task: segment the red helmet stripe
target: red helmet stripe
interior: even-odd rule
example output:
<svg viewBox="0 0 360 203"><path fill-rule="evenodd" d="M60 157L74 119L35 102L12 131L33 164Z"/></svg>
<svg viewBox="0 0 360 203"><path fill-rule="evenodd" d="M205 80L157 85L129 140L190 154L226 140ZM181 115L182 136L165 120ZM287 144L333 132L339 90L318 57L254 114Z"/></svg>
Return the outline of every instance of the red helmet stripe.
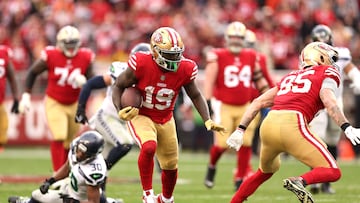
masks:
<svg viewBox="0 0 360 203"><path fill-rule="evenodd" d="M177 33L172 29L168 28L166 29L171 39L172 45L172 47L177 47L178 45Z"/></svg>

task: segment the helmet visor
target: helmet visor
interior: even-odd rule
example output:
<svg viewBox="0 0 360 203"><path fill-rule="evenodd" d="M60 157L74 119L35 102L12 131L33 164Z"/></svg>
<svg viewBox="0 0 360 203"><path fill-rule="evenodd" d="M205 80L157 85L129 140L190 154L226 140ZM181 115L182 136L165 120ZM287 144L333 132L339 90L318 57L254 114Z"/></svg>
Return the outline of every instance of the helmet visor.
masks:
<svg viewBox="0 0 360 203"><path fill-rule="evenodd" d="M182 52L178 51L174 52L176 51L160 51L160 55L164 58L165 61L170 62L178 62L180 61L182 56Z"/></svg>

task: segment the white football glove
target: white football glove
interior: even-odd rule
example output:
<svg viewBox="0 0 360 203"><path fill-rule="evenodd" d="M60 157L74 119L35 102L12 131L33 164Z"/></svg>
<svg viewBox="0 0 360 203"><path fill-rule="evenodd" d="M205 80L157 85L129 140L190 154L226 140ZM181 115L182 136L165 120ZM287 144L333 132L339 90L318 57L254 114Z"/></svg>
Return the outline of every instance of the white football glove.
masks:
<svg viewBox="0 0 360 203"><path fill-rule="evenodd" d="M29 110L31 105L30 94L26 92L24 94L23 92L21 99L19 103L19 112L22 113L26 113L24 112Z"/></svg>
<svg viewBox="0 0 360 203"><path fill-rule="evenodd" d="M87 80L85 76L81 74L77 75L75 78L75 82L77 87L81 87L85 84Z"/></svg>
<svg viewBox="0 0 360 203"><path fill-rule="evenodd" d="M350 126L346 128L344 132L346 136L351 142L354 145L360 144L360 129L352 127L353 126Z"/></svg>
<svg viewBox="0 0 360 203"><path fill-rule="evenodd" d="M237 151L239 150L243 143L243 140L244 130L239 128L235 130L230 136L227 140L226 143L229 147L235 149Z"/></svg>

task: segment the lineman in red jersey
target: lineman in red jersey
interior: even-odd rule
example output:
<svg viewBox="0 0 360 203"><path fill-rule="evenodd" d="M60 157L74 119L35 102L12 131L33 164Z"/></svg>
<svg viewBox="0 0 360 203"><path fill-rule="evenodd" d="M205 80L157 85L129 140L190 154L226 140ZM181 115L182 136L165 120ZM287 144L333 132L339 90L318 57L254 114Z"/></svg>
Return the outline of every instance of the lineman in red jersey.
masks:
<svg viewBox="0 0 360 203"><path fill-rule="evenodd" d="M212 130L225 131L223 127L214 123L210 118L209 111L204 98L196 85L195 80L198 70L197 66L194 61L187 59L182 56L184 49L184 45L180 36L173 28L165 27L161 27L154 31L151 37L150 43L151 47L151 53L144 53L138 52L130 57L128 64L128 68L122 73L117 78L113 88L113 102L119 112L119 117L124 120L130 121L128 124L130 131L140 148L140 152L138 160L138 166L143 192L143 203L174 203L173 193L177 179L178 157L178 143L173 115L174 105L179 92L183 86L204 121L208 130ZM139 109L134 107L128 107L122 108L120 101L121 96L124 89L134 85L141 91L143 99L143 104ZM152 181L155 151L162 170L162 193L156 196L154 194Z"/></svg>
<svg viewBox="0 0 360 203"><path fill-rule="evenodd" d="M226 48L222 48L214 49L207 54L207 59L208 63L205 70L205 80L207 81L204 86L204 93L210 109L214 103L214 120L222 125L229 130L224 136L215 132L214 137L214 143L210 150L210 158L204 183L205 187L212 188L214 185L214 180L216 169L216 165L221 156L228 148L226 144L226 140L230 135L240 121L241 116L253 98L253 83L260 92L266 91L269 87L260 69L256 51L252 49L243 49L243 44L246 28L241 22L236 21L229 24L225 32L225 38ZM250 165L252 140L256 126L259 119L259 115L256 121L252 122L247 133L249 134L244 141L244 146L237 154L237 175L236 186L240 185L244 176L251 169ZM215 107L215 102L209 102L212 100L217 102L218 108Z"/></svg>
<svg viewBox="0 0 360 203"><path fill-rule="evenodd" d="M13 97L14 102L11 108L11 112L16 114L19 112L18 109L18 88L15 77L14 70L11 60L12 56L12 52L10 48L6 46L0 45L0 153L3 149L3 147L7 142L8 117L3 103L5 99L6 91L6 80L10 81L9 82Z"/></svg>
<svg viewBox="0 0 360 203"><path fill-rule="evenodd" d="M360 143L360 130L352 127L337 104L336 98L334 92L340 83L340 74L334 65L338 58L338 54L334 48L322 42L312 42L303 49L300 56L300 70L292 72L283 77L277 85L253 101L242 118L237 130L233 132L227 141L229 146L238 150L241 146L245 130L247 126L261 108L272 106L270 111L262 123L260 129L261 144L259 168L257 172L245 180L231 200L231 203L240 203L246 200L260 185L271 177L280 168L280 153L286 152L313 169L300 176L288 178L284 180L284 187L295 194L300 201L306 203L313 203L314 200L310 192L305 189L306 185L317 183L337 181L341 176L341 172L335 160L322 140L310 130L309 123L320 109L326 108L329 114L334 120L344 131L347 138L355 145Z"/></svg>
<svg viewBox="0 0 360 203"><path fill-rule="evenodd" d="M58 31L57 38L57 42L56 47L52 46L47 46L41 53L41 58L33 63L26 78L25 91L22 96L19 106L20 112L24 112L31 107L30 96L36 77L45 71L48 71L48 85L46 90L45 105L45 111L48 125L52 138L50 146L53 170L56 171L66 162L69 146L74 136L78 131L80 126L74 121L77 105L77 99L79 95L81 86L86 82L86 78L93 77L92 66L95 55L90 49L84 48L80 48L80 34L77 28L70 26L65 26Z"/></svg>
<svg viewBox="0 0 360 203"><path fill-rule="evenodd" d="M244 47L252 49L256 51L258 56L260 68L264 77L268 83L270 88L274 87L275 86L273 82L272 78L268 70L267 64L267 60L266 55L256 50L256 37L255 33L248 29L247 29L245 33L244 43ZM243 168L245 167L241 165L238 165L236 171L234 179L235 181L235 191L238 189L243 179L248 176L252 174L252 170L250 162L249 163L248 167L245 166L247 168L238 170L238 168ZM265 108L260 110L260 119L258 123L256 124L256 128L254 134L252 145L253 149L257 151L258 145L258 137L259 137L258 133L261 122L265 117L267 114L269 110L269 108ZM261 94L258 89L254 85L252 89L252 100L261 95Z"/></svg>

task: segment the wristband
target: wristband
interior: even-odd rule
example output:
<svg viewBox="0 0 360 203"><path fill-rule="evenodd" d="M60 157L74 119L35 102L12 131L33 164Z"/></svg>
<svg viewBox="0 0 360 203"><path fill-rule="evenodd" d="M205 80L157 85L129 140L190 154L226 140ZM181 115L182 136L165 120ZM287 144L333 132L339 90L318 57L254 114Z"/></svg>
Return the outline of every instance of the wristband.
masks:
<svg viewBox="0 0 360 203"><path fill-rule="evenodd" d="M51 184L55 183L56 181L54 177L52 177L46 181L49 182Z"/></svg>
<svg viewBox="0 0 360 203"><path fill-rule="evenodd" d="M341 126L341 128L344 132L350 125L351 127L351 124L347 122L343 123Z"/></svg>
<svg viewBox="0 0 360 203"><path fill-rule="evenodd" d="M242 126L241 124L237 127L245 131L247 127L243 125Z"/></svg>

